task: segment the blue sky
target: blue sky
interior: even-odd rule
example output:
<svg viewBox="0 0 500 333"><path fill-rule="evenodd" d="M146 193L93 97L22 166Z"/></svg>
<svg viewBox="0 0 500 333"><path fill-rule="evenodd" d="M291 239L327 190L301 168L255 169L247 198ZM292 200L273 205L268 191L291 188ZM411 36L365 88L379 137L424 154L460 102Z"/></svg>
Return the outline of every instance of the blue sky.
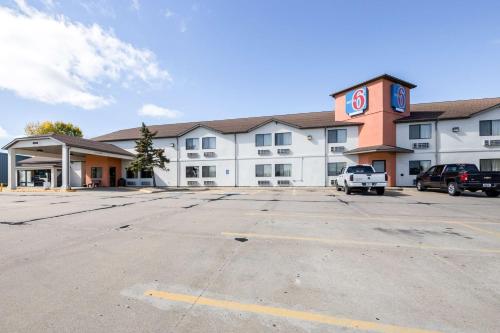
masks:
<svg viewBox="0 0 500 333"><path fill-rule="evenodd" d="M139 126L141 122L154 124L275 114L331 110L334 104L328 93L382 73L388 73L419 85L412 92L412 102L435 101L500 96L500 1L330 1L242 1L164 1L48 0L0 1L0 145L23 133L24 125L30 121L57 120L68 121L80 126L88 138L119 129Z"/></svg>

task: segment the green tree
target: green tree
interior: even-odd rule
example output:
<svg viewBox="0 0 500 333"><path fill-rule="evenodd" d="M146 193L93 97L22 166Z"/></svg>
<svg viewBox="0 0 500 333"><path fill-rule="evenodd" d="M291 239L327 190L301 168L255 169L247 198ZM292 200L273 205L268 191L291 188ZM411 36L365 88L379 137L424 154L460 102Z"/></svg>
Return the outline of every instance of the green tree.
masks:
<svg viewBox="0 0 500 333"><path fill-rule="evenodd" d="M65 123L61 121L51 122L53 121L45 121L41 122L34 122L28 123L25 127L25 134L29 136L35 135L54 134L61 134L79 137L83 137L83 133L79 127L70 123Z"/></svg>
<svg viewBox="0 0 500 333"><path fill-rule="evenodd" d="M136 172L140 172L142 170L146 170L151 171L153 179L153 186L156 187L156 183L154 171L154 168L158 168L164 170L166 169L166 164L170 162L168 158L163 154L165 153L164 149L156 148L153 147L153 139L157 132L151 132L147 126L142 122L141 133L141 138L135 141L136 143L136 156L129 166L129 170Z"/></svg>

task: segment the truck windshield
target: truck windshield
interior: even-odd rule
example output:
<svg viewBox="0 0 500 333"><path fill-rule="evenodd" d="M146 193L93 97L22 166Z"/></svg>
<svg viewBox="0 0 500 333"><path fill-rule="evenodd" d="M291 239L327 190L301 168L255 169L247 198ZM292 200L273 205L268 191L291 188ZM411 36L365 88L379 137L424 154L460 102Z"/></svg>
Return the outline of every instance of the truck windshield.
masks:
<svg viewBox="0 0 500 333"><path fill-rule="evenodd" d="M361 174L370 173L374 173L374 171L372 167L370 166L366 166L360 165L358 166L351 166L347 168L347 173Z"/></svg>

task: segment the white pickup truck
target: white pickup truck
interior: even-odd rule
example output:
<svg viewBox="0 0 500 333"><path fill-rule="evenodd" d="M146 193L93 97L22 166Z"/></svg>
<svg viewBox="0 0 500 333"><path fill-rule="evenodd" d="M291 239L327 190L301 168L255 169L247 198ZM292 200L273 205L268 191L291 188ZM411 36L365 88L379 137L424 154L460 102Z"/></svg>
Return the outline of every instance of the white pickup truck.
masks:
<svg viewBox="0 0 500 333"><path fill-rule="evenodd" d="M358 190L364 192L375 190L378 195L383 195L385 191L385 187L387 186L387 172L376 172L371 165L353 165L351 166L347 166L342 169L336 180L336 187L338 191L344 190L346 194L351 194L353 190Z"/></svg>

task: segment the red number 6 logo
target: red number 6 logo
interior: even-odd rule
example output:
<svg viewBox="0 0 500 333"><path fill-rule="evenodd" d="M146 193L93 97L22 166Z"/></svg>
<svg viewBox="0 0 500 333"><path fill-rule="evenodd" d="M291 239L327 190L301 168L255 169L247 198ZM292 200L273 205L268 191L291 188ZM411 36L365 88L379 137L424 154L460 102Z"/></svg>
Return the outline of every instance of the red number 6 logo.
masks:
<svg viewBox="0 0 500 333"><path fill-rule="evenodd" d="M354 110L359 110L363 108L366 102L365 94L363 89L359 89L354 92L352 99L352 106Z"/></svg>

